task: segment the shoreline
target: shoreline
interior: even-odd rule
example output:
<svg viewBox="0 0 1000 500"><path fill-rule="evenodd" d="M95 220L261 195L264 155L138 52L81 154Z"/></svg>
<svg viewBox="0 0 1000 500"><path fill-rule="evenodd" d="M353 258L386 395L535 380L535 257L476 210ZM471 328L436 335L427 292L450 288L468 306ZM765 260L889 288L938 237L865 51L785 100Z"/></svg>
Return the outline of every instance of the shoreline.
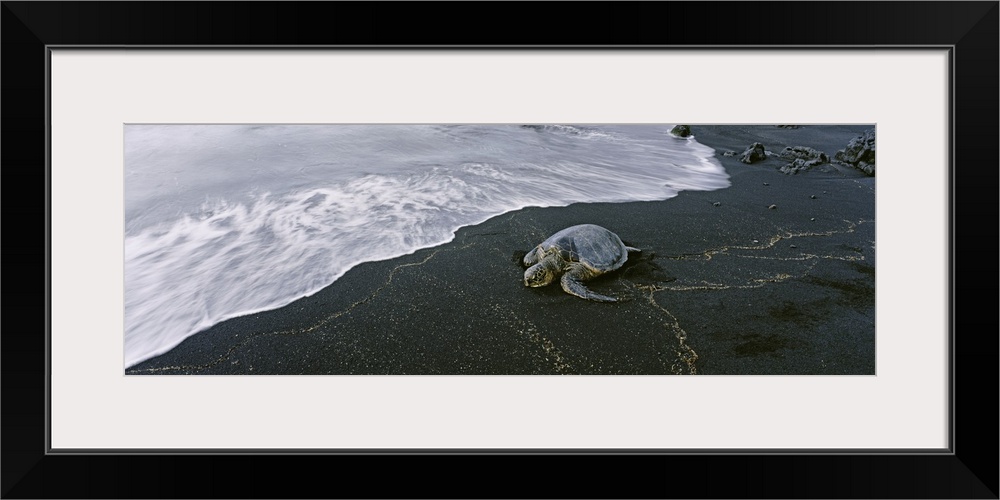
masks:
<svg viewBox="0 0 1000 500"><path fill-rule="evenodd" d="M832 155L866 126L805 126L793 129L770 126L691 126L697 141L714 149L730 178L730 187L712 191L683 191L668 200L620 203L580 203L562 207L528 207L460 228L450 242L392 259L357 265L323 290L277 309L229 319L188 338L169 351L126 369L126 374L662 374L874 374L874 263L875 179L849 168L828 164L791 176L776 170L788 161L772 158L749 166L722 154L728 150L740 152L755 141L776 152L787 146L809 146ZM601 224L644 251L620 270L588 283L591 289L623 299L615 304L598 304L565 294L557 284L533 290L522 286L520 257L549 234L579 222Z"/></svg>
<svg viewBox="0 0 1000 500"><path fill-rule="evenodd" d="M528 207L562 207L579 201L615 203L667 199L683 189L717 189L729 186L728 175L714 157L715 150L689 139L662 140L668 127L656 125L594 128L586 126L478 126L441 126L335 127L326 133L373 135L394 143L433 130L433 136L456 161L424 168L418 147L408 169L398 167L364 173L358 166L317 176L317 182L288 192L254 187L254 194L231 190L232 199L207 195L200 209L183 214L180 206L175 219L152 217L125 236L125 364L126 368L169 351L185 339L226 320L276 309L321 291L358 264L396 258L451 242L461 227L481 224L493 217ZM231 136L232 152L249 147L241 136ZM294 131L274 135L285 141L301 141ZM429 142L423 154L444 154ZM385 154L391 163L403 155L394 151ZM232 127L226 134L246 133L246 127ZM562 159L553 166L543 159L555 155ZM315 129L304 127L303 132L316 136ZM460 136L465 144L451 144ZM379 163L379 154L367 160Z"/></svg>

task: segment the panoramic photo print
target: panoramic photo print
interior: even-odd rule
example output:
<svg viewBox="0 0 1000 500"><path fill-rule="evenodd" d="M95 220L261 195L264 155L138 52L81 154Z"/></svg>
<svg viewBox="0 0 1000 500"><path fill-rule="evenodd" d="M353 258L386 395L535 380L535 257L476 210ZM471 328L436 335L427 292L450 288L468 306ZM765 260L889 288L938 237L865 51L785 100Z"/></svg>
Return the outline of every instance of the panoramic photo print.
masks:
<svg viewBox="0 0 1000 500"><path fill-rule="evenodd" d="M128 124L124 126L124 370L126 375L808 375L874 375L876 370L875 125L483 124L189 124Z"/></svg>

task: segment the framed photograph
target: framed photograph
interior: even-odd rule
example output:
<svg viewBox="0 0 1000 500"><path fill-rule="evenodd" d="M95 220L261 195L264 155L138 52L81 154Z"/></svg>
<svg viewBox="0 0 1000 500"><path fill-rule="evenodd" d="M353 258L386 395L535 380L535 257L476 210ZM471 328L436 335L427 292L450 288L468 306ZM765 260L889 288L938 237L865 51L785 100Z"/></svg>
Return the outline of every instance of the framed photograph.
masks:
<svg viewBox="0 0 1000 500"><path fill-rule="evenodd" d="M8 264L27 257L30 240L45 271L36 292L13 295L6 309L44 313L42 326L11 327L4 337L4 496L298 497L311 485L262 478L240 483L248 457L274 471L295 471L307 460L357 474L376 469L402 478L379 487L351 477L332 496L452 496L458 486L425 485L419 459L446 460L453 473L486 485L533 462L593 459L576 472L595 478L644 472L631 486L612 479L552 486L527 496L886 497L998 498L996 431L997 408L989 386L996 377L996 335L996 317L956 308L962 263L995 259L998 3L653 3L611 7L650 38L621 34L618 46L584 36L570 45L461 37L442 43L408 23L417 14L473 15L474 6L289 3L120 3L4 2L4 162L8 175ZM481 496L523 496L522 484L502 481ZM547 24L512 7L491 20ZM714 39L689 20L708 19L730 39ZM609 13L584 3L578 13L596 20ZM689 479L674 487L662 473L666 466ZM983 230L955 233L960 214ZM747 31L750 15L774 27ZM656 12L667 14L662 28L650 24Z"/></svg>
<svg viewBox="0 0 1000 500"><path fill-rule="evenodd" d="M696 375L876 375L876 230L875 124L841 125L481 124L129 124L124 125L124 370L126 375ZM442 75L462 59L454 53L409 52L401 58L375 52L365 59L393 67L412 59ZM685 65L684 59L648 54L632 70ZM344 68L349 61L317 53L308 66ZM579 52L573 57L589 68L617 58ZM513 54L477 55L482 64L496 68ZM516 66L540 58L558 62L564 55L517 57Z"/></svg>

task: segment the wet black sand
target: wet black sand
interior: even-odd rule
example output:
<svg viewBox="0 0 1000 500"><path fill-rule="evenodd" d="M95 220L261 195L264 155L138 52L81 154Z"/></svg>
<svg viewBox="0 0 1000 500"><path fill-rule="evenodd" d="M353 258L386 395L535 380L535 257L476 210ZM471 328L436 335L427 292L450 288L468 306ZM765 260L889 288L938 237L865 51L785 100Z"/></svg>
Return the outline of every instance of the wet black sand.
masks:
<svg viewBox="0 0 1000 500"><path fill-rule="evenodd" d="M526 208L459 230L453 242L392 260L361 264L323 291L279 309L229 320L189 338L169 352L125 370L127 374L867 374L875 374L875 179L848 167L827 164L796 175L785 175L776 169L789 162L775 157L749 166L722 154L728 150L740 153L754 141L776 153L786 146L808 146L832 155L868 126L691 126L698 141L715 148L733 183L727 190L683 193L666 201L617 204L580 204L557 208ZM589 283L591 289L620 298L622 302L607 304L587 301L565 294L558 285L529 290L522 283L524 252L563 227L590 222L613 230L628 244L643 249L623 269Z"/></svg>

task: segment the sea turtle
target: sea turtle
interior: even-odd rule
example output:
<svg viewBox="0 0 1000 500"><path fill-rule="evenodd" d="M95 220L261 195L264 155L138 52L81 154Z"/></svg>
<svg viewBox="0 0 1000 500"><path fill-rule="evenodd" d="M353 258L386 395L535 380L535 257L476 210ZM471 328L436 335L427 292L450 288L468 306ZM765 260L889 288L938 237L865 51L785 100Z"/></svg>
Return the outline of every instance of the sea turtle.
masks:
<svg viewBox="0 0 1000 500"><path fill-rule="evenodd" d="M525 287L538 287L547 285L561 276L560 280L562 287L567 293L591 300L602 302L615 302L617 299L592 292L585 287L582 282L620 268L627 260L629 251L640 252L637 248L626 246L616 234L600 226L589 224L583 224L566 228L552 235L524 256L524 265L528 268L524 274Z"/></svg>

